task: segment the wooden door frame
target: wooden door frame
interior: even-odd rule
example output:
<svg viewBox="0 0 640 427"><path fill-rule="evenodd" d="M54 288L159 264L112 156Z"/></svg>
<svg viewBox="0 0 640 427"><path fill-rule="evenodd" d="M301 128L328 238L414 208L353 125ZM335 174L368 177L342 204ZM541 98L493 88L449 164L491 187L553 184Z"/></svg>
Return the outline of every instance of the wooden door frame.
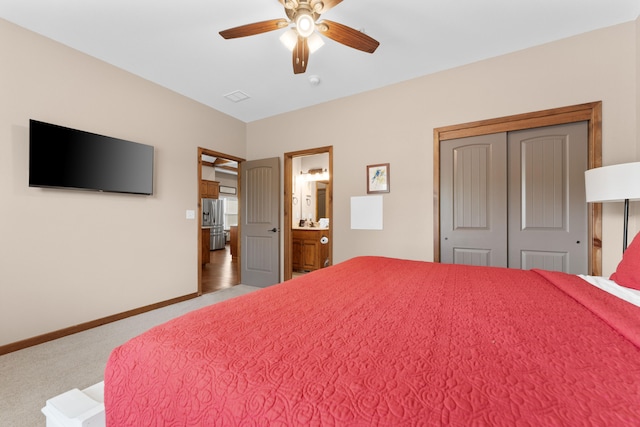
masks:
<svg viewBox="0 0 640 427"><path fill-rule="evenodd" d="M241 182L240 178L242 171L242 163L245 159L211 150L206 148L198 147L197 152L198 165L197 170L197 193L198 197L197 204L197 255L197 265L198 269L197 278L197 296L202 295L202 241L201 237L202 217L202 208L201 201L202 197L200 184L202 180L202 168L203 164L202 159L203 154L219 158L235 161L238 163L237 197L238 199L238 231L240 233L242 209L240 208L241 192ZM238 243L238 265L240 262L240 240ZM241 268L238 271L238 279L241 284Z"/></svg>
<svg viewBox="0 0 640 427"><path fill-rule="evenodd" d="M312 155L329 153L329 164L328 168L329 176L329 180L327 186L327 202L326 211L330 220L328 235L330 245L329 250L329 265L332 265L333 245L333 230L334 226L333 221L333 146L327 146L292 152L284 153L284 254L284 271L283 280L286 281L292 278L292 214L293 206L292 193L293 183L292 168L293 158Z"/></svg>
<svg viewBox="0 0 640 427"><path fill-rule="evenodd" d="M588 103L497 118L442 127L434 129L434 194L433 198L434 220L434 262L440 262L440 145L447 140L489 134L529 129L584 121L588 121L588 169L602 166L602 101ZM601 276L602 268L602 203L590 203L588 207L588 238L590 243L588 250L590 275Z"/></svg>

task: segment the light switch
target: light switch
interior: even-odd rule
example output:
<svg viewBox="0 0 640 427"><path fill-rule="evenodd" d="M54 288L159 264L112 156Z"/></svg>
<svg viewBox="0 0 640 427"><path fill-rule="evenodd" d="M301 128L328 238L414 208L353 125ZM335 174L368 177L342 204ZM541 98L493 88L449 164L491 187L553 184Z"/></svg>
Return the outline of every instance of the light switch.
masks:
<svg viewBox="0 0 640 427"><path fill-rule="evenodd" d="M186 219L195 219L195 211L193 210L186 210Z"/></svg>

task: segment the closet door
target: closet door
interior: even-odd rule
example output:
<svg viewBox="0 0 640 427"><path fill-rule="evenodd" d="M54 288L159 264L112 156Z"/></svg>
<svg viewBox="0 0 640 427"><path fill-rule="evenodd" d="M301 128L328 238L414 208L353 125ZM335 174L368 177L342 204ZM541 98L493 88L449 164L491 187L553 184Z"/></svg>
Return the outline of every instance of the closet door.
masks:
<svg viewBox="0 0 640 427"><path fill-rule="evenodd" d="M585 197L584 172L587 168L587 145L588 127L586 121L568 124L513 132L508 133L509 169L509 267L526 269L537 268L559 271L575 274L585 274L588 270L588 236L587 208Z"/></svg>
<svg viewBox="0 0 640 427"><path fill-rule="evenodd" d="M499 266L526 269L538 268L585 275L588 270L588 227L584 185L584 172L587 168L588 154L588 128L587 121L569 124L451 140L441 145L440 161L440 236L441 263Z"/></svg>
<svg viewBox="0 0 640 427"><path fill-rule="evenodd" d="M507 163L506 134L502 133L451 140L441 146L440 208L441 262L448 263L507 267Z"/></svg>

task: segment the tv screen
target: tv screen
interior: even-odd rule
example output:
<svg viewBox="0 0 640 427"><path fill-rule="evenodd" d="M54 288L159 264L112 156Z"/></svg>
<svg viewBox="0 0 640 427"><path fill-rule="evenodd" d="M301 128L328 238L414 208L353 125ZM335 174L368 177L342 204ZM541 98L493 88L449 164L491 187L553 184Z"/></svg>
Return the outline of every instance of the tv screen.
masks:
<svg viewBox="0 0 640 427"><path fill-rule="evenodd" d="M35 120L30 121L29 187L53 187L151 195L153 191L153 177L154 147L146 145L64 127Z"/></svg>

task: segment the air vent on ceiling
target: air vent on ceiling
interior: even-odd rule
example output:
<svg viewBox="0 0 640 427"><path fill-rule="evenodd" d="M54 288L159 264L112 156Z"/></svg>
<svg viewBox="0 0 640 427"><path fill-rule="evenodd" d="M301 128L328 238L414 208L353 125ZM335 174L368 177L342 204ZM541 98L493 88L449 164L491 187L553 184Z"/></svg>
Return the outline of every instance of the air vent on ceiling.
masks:
<svg viewBox="0 0 640 427"><path fill-rule="evenodd" d="M223 96L227 99L235 103L237 103L246 100L250 98L250 96L243 92L239 90L232 92L225 95Z"/></svg>

